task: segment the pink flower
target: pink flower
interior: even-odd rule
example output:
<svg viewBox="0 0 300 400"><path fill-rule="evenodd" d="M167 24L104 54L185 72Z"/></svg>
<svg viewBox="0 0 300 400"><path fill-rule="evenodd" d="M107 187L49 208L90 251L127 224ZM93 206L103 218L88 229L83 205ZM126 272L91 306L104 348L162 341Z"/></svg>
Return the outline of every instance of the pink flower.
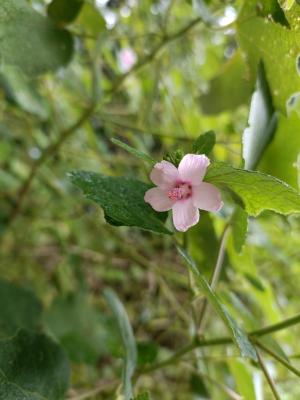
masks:
<svg viewBox="0 0 300 400"><path fill-rule="evenodd" d="M162 212L172 209L173 222L176 229L183 232L198 223L199 219L199 209L216 212L222 208L223 204L219 190L213 185L202 181L210 164L210 160L204 155L186 154L181 161L177 169L173 164L167 161L160 162L155 165L150 175L150 179L158 186L150 189L145 193L144 200L151 205L154 210Z"/></svg>

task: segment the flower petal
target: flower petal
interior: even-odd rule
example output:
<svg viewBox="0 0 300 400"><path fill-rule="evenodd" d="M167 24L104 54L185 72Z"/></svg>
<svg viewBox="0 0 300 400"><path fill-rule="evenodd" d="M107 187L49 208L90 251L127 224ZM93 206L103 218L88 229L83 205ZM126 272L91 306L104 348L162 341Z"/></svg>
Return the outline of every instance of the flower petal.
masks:
<svg viewBox="0 0 300 400"><path fill-rule="evenodd" d="M218 211L222 208L223 204L220 191L213 185L209 183L203 182L199 185L193 187L192 200L194 206L201 209L208 211Z"/></svg>
<svg viewBox="0 0 300 400"><path fill-rule="evenodd" d="M187 154L182 158L178 168L179 176L182 181L189 182L193 185L199 185L202 181L206 173L207 168L211 162L205 155Z"/></svg>
<svg viewBox="0 0 300 400"><path fill-rule="evenodd" d="M174 203L167 195L165 192L164 192L159 188L151 188L145 193L144 200L151 205L153 209L160 212L167 211L171 209Z"/></svg>
<svg viewBox="0 0 300 400"><path fill-rule="evenodd" d="M154 184L155 184L162 189L170 189L175 186L176 182L177 181L179 176L177 168L171 163L165 160L158 163L156 163L150 175L150 178Z"/></svg>
<svg viewBox="0 0 300 400"><path fill-rule="evenodd" d="M173 218L173 222L176 229L180 231L184 232L192 226L198 223L199 219L199 210L194 206L191 197L190 199L177 201L172 208Z"/></svg>

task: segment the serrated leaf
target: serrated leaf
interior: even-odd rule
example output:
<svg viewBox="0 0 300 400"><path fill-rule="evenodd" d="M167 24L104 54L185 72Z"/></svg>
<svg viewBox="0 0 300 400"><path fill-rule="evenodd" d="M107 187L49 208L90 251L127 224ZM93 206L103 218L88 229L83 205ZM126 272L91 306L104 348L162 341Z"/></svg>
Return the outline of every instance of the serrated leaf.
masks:
<svg viewBox="0 0 300 400"><path fill-rule="evenodd" d="M221 70L209 83L209 91L199 97L202 111L206 114L211 115L220 113L226 111L233 111L237 109L237 107L243 104L248 104L253 88L252 82L247 79L247 70L240 51L238 51L235 55L222 66Z"/></svg>
<svg viewBox="0 0 300 400"><path fill-rule="evenodd" d="M123 225L128 226L132 226L158 233L168 234L172 233L165 228L163 223L166 217L166 213L159 213L154 211L144 200L144 194L152 186L137 180L124 177L112 177L106 176L92 172L84 171L74 171L69 174L72 183L82 189L86 197L101 205L104 211L107 222L119 226Z"/></svg>
<svg viewBox="0 0 300 400"><path fill-rule="evenodd" d="M133 332L128 316L124 307L115 293L110 289L106 289L104 294L112 311L118 325L120 335L122 339L124 351L124 355L123 384L124 394L125 400L130 400L132 397L132 382L131 382L137 363L137 351L136 344Z"/></svg>
<svg viewBox="0 0 300 400"><path fill-rule="evenodd" d="M0 371L5 378L5 390L8 397L4 399L17 399L12 397L17 387L26 393L34 393L38 396L27 397L33 399L47 398L47 400L60 400L64 399L69 383L70 372L67 358L61 348L51 339L43 334L36 334L24 330L20 330L17 335L9 339L0 341ZM20 399L28 399L17 393ZM2 394L0 388L0 395Z"/></svg>
<svg viewBox="0 0 300 400"><path fill-rule="evenodd" d="M14 335L18 329L23 328L31 330L36 329L41 320L42 306L40 302L31 291L6 281L2 280L0 282L0 307L1 311L0 316L0 336L1 338Z"/></svg>
<svg viewBox="0 0 300 400"><path fill-rule="evenodd" d="M0 58L2 64L18 66L24 73L33 76L38 75L47 71L56 69L67 64L71 59L73 51L73 40L71 34L67 31L62 29L58 29L52 21L39 14L24 0L2 0L0 6L0 36L2 39L0 42Z"/></svg>
<svg viewBox="0 0 300 400"><path fill-rule="evenodd" d="M192 149L194 154L202 154L209 155L211 152L216 142L216 136L214 131L209 131L199 136L194 143Z"/></svg>
<svg viewBox="0 0 300 400"><path fill-rule="evenodd" d="M274 177L258 172L239 169L231 166L225 163L214 163L209 168L204 180L222 188L226 188L237 194L244 204L246 212L252 216L258 216L263 210L270 210L285 215L300 212L300 196L297 191L285 183Z"/></svg>
<svg viewBox="0 0 300 400"><path fill-rule="evenodd" d="M181 247L177 247L178 251L185 260L195 279L195 283L198 287L201 292L206 296L211 305L222 320L228 329L234 342L240 350L240 354L244 357L250 358L255 361L257 360L256 350L255 349L249 340L247 336L231 316L225 307L221 302L217 296L212 290L206 279L202 276L194 262L185 251Z"/></svg>
<svg viewBox="0 0 300 400"><path fill-rule="evenodd" d="M132 147L121 141L113 138L110 140L115 144L131 154L138 158L142 159L151 165L155 164L157 162L152 157L145 153Z"/></svg>
<svg viewBox="0 0 300 400"><path fill-rule="evenodd" d="M83 5L83 0L52 0L50 4L49 4L47 8L47 12L48 16L56 22L60 24L65 24L70 23L75 20L79 13Z"/></svg>
<svg viewBox="0 0 300 400"><path fill-rule="evenodd" d="M271 95L266 79L263 65L260 63L256 85L256 89L252 97L249 115L249 126L244 130L243 137L243 157L245 161L245 169L249 169L251 170L255 169L263 154L265 149L272 139L276 129L278 119L276 111L273 106Z"/></svg>
<svg viewBox="0 0 300 400"><path fill-rule="evenodd" d="M246 212L241 207L237 206L236 207L234 213L231 220L231 224L233 237L233 241L234 247L237 253L241 252L245 242L247 236L248 224L248 216Z"/></svg>

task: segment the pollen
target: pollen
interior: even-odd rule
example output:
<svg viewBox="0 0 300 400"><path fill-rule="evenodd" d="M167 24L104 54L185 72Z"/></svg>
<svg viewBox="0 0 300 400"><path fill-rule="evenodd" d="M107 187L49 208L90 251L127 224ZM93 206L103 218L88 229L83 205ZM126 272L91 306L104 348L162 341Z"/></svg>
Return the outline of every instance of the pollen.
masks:
<svg viewBox="0 0 300 400"><path fill-rule="evenodd" d="M191 196L192 192L192 187L190 184L186 183L181 183L177 185L176 186L176 187L171 190L167 191L169 192L167 193L169 198L174 201L187 199L188 198Z"/></svg>

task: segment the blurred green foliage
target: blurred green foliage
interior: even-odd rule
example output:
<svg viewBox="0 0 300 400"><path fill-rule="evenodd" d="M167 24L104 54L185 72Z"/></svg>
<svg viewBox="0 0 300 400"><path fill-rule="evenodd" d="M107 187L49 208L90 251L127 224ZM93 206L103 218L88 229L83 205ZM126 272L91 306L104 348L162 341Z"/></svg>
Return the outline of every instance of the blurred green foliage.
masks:
<svg viewBox="0 0 300 400"><path fill-rule="evenodd" d="M299 95L300 91L299 44L300 5L298 1L222 0L143 0L74 1L56 0L2 0L0 6L0 93L1 99L0 144L0 242L1 255L0 308L0 399L122 399L122 372L135 399L189 400L203 398L219 400L242 397L247 400L274 398L259 365L244 359L230 342L195 349L193 318L197 320L202 304L202 292L194 297L189 275L170 235L158 235L132 227L109 225L101 208L84 197L68 178L70 171L92 171L105 177L107 188L98 187L108 221L121 226L125 208L134 196L143 212L129 224L156 231L164 228L154 212L150 222L148 205L142 204L142 190L118 197L122 176L148 187L151 161L171 157L176 164L184 153L204 149L214 163L206 179L231 189L223 194L224 207L218 215L202 212L199 224L189 231L188 251L197 263L201 276L210 281L217 260L222 233L231 224L219 283L216 289L218 300L244 332L252 332L299 314L298 298L300 255L299 217L295 214L284 216L267 211L248 219L243 207L253 216L266 209L288 214L299 209L300 144ZM285 329L258 338L273 354L259 350L283 400L294 400L300 397L299 376L277 359L284 359L298 371L300 348L297 339L300 327L295 322ZM264 141L255 172L245 171L242 156L242 136L248 125L250 107L260 61L264 67L266 80L278 122L272 140L265 148L270 119L250 125L254 136L259 133ZM229 331L209 305L198 340L226 339ZM287 183L294 188L277 186L276 194L259 172L266 173ZM124 208L112 214L110 204L122 202ZM104 196L116 183L114 200ZM263 110L257 105L256 116L261 119ZM110 301L103 294L112 289ZM124 358L129 372L124 374Z"/></svg>

